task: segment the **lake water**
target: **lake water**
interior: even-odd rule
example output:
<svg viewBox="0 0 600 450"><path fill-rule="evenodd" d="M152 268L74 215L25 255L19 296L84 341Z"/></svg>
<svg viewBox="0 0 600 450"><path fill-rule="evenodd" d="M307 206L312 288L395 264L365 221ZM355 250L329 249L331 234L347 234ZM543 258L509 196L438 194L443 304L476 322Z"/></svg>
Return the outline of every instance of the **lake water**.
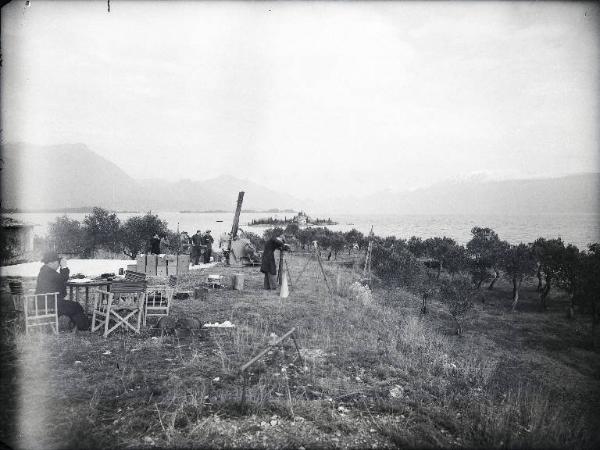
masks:
<svg viewBox="0 0 600 450"><path fill-rule="evenodd" d="M552 238L561 237L565 242L574 244L583 249L591 242L600 242L600 214L561 215L557 214L537 215L468 215L355 215L332 215L331 219L339 223L328 227L333 230L348 231L354 228L366 234L372 226L375 233L380 236L388 236L393 235L400 238L408 238L414 235L423 238L439 236L450 237L464 245L471 238L470 231L474 226L489 227L493 229L499 234L500 238L512 243L531 242L539 237ZM155 212L161 219L166 220L170 229L175 230L186 231L191 235L198 229L203 231L210 229L215 237L232 229L233 213L197 213ZM35 234L46 235L48 225L61 213L20 213L7 215L23 222L35 224ZM284 218L293 215L289 213L242 213L240 217L240 228L260 234L268 227L247 226L252 219L270 217ZM117 213L121 221L138 214L132 213ZM70 218L82 221L86 214L67 214Z"/></svg>

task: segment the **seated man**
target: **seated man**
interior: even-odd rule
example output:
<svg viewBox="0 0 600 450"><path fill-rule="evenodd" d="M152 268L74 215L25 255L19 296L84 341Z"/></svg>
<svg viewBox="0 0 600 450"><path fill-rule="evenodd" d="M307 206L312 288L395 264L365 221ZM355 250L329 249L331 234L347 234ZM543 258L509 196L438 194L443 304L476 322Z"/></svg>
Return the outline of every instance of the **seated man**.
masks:
<svg viewBox="0 0 600 450"><path fill-rule="evenodd" d="M35 294L41 294L59 292L58 300L57 304L59 316L64 315L68 316L75 325L75 330L89 330L89 321L81 305L76 302L65 300L66 294L66 283L69 277L70 270L66 265L66 260L59 257L55 251L50 251L45 253L42 259L43 265L38 275ZM60 268L60 272L56 271Z"/></svg>

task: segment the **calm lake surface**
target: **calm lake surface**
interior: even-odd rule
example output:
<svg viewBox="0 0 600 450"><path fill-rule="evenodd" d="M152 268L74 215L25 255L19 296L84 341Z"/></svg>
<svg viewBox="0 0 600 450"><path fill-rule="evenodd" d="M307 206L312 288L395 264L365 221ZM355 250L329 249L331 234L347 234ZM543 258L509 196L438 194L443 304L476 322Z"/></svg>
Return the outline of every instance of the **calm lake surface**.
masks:
<svg viewBox="0 0 600 450"><path fill-rule="evenodd" d="M385 236L393 235L400 238L408 238L414 235L423 238L442 236L451 237L463 245L471 238L470 231L474 226L489 227L495 230L501 238L511 243L530 242L539 237L552 238L561 237L565 242L574 244L583 250L589 243L600 242L600 214L588 214L566 215L554 214L538 215L396 215L332 215L331 219L339 223L328 227L333 230L348 231L354 228L366 234L372 226L375 234ZM198 229L203 231L210 229L215 237L232 229L233 213L198 213L154 212L162 219L167 221L169 228L173 230L187 231L191 235ZM6 215L21 221L35 224L35 234L46 235L48 224L63 214L57 213L20 213ZM247 226L252 219L272 217L282 218L293 216L289 213L242 213L240 219L240 228L260 234L268 227ZM83 221L86 213L66 214L70 218ZM130 217L141 213L117 213L122 222Z"/></svg>

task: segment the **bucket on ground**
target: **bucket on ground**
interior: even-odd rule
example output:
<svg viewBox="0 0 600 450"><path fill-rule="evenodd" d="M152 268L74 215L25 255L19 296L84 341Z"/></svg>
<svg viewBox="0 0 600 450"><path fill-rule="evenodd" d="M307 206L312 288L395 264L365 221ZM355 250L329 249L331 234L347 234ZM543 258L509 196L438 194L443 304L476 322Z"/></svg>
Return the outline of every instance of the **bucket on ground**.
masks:
<svg viewBox="0 0 600 450"><path fill-rule="evenodd" d="M207 287L203 286L198 286L200 287L194 287L194 299L205 301L208 300L209 293L209 289Z"/></svg>
<svg viewBox="0 0 600 450"><path fill-rule="evenodd" d="M235 290L240 290L240 291L244 289L244 274L242 273L237 273L232 276L232 288Z"/></svg>

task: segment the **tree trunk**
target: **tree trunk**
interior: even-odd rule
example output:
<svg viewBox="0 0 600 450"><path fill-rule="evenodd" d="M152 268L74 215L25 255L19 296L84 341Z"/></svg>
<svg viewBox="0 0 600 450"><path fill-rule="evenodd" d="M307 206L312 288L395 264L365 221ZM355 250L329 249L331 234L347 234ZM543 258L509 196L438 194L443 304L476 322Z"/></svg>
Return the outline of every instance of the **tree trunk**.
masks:
<svg viewBox="0 0 600 450"><path fill-rule="evenodd" d="M442 266L442 264L440 260L438 268L437 279L439 279L441 274Z"/></svg>
<svg viewBox="0 0 600 450"><path fill-rule="evenodd" d="M488 287L488 290L492 290L493 289L494 285L499 278L500 274L498 270L494 268L495 276Z"/></svg>
<svg viewBox="0 0 600 450"><path fill-rule="evenodd" d="M570 296L570 304L568 313L568 317L569 319L573 319L575 314L575 296L576 295L572 294Z"/></svg>
<svg viewBox="0 0 600 450"><path fill-rule="evenodd" d="M516 310L517 302L518 304L520 286L521 284L521 280L516 278L513 278L513 297L512 308L511 308L513 312Z"/></svg>
<svg viewBox="0 0 600 450"><path fill-rule="evenodd" d="M542 290L543 283L542 282L542 276L541 265L539 265L538 268L536 275L536 276L538 280L537 292L541 292Z"/></svg>
<svg viewBox="0 0 600 450"><path fill-rule="evenodd" d="M461 322L455 316L455 320L457 325L457 335L460 336L461 336L463 331Z"/></svg>
<svg viewBox="0 0 600 450"><path fill-rule="evenodd" d="M540 300L542 308L545 310L547 309L547 305L546 300L551 288L551 282L547 278L546 283L541 292L540 296Z"/></svg>

